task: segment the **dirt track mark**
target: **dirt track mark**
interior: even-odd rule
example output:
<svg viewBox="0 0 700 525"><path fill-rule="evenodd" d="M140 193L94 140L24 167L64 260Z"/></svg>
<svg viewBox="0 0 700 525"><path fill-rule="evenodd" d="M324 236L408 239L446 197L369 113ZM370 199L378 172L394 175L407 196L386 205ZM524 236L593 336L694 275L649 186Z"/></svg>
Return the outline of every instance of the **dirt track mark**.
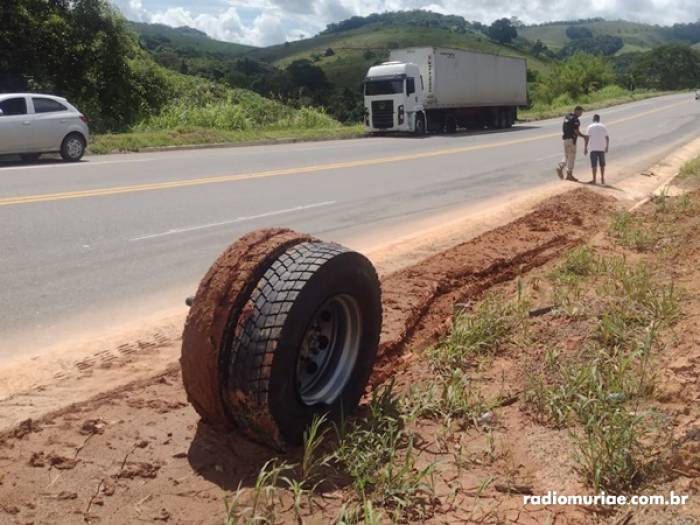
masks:
<svg viewBox="0 0 700 525"><path fill-rule="evenodd" d="M535 211L509 224L488 232L470 241L382 279L384 311L384 326L379 350L380 358L372 379L373 384L380 383L395 373L395 360L408 346L424 347L437 341L448 329L455 304L481 295L485 290L546 263L567 249L583 242L601 221L607 219L607 212L613 207L613 200L584 189L579 189L564 195L552 198Z"/></svg>

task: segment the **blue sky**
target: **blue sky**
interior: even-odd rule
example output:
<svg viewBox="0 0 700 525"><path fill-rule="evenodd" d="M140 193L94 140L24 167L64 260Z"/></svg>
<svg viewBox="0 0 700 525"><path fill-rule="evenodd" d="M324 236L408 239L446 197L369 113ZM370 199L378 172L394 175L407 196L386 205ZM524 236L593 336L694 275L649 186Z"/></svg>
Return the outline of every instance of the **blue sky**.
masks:
<svg viewBox="0 0 700 525"><path fill-rule="evenodd" d="M199 29L216 39L261 46L280 43L316 34L328 24L356 15L366 15L371 13L407 9L426 9L446 14L458 14L468 19L488 23L497 18L515 16L527 23L601 16L610 19L623 19L658 24L695 21L700 18L700 0L285 0L111 0L128 19L139 21L161 23L175 27L185 25Z"/></svg>

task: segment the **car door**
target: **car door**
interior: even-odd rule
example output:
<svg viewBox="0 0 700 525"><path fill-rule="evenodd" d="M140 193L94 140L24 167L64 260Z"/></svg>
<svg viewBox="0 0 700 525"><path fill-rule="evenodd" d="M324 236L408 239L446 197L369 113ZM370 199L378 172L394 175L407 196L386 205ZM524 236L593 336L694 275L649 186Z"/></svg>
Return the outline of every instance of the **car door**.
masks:
<svg viewBox="0 0 700 525"><path fill-rule="evenodd" d="M66 134L66 129L73 115L69 112L68 108L60 102L49 98L32 96L31 99L34 113L31 126L33 131L34 143L43 151L58 151L62 141Z"/></svg>
<svg viewBox="0 0 700 525"><path fill-rule="evenodd" d="M32 143L32 133L30 116L28 113L27 101L26 97L10 97L0 101L0 110L2 113L0 116L0 154L6 154L30 152L35 150Z"/></svg>

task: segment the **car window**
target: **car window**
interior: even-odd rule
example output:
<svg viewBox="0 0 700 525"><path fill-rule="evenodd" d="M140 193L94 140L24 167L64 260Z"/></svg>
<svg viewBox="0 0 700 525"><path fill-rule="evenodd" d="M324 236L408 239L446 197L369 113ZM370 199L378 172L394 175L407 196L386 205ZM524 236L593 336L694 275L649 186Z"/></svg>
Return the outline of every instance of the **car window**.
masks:
<svg viewBox="0 0 700 525"><path fill-rule="evenodd" d="M24 115L28 112L27 111L26 99L22 97L18 98L12 98L0 101L0 108L4 114L1 116Z"/></svg>
<svg viewBox="0 0 700 525"><path fill-rule="evenodd" d="M62 104L54 100L46 98L36 98L32 97L35 113L47 113L52 112L67 111L67 108Z"/></svg>

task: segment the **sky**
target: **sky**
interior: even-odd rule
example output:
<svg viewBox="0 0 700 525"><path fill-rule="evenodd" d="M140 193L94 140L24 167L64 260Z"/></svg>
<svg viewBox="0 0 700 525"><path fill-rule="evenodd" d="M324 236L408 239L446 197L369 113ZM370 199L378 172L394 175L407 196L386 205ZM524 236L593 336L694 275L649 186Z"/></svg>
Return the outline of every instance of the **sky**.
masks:
<svg viewBox="0 0 700 525"><path fill-rule="evenodd" d="M548 21L596 17L619 19L665 25L700 20L700 1L696 0L200 0L111 0L129 20L166 24L174 27L189 26L203 31L215 39L258 46L277 44L314 35L325 28L327 24L357 15L364 16L374 12L423 9L445 14L461 15L468 20L489 23L498 18L516 16L525 23L539 23Z"/></svg>

